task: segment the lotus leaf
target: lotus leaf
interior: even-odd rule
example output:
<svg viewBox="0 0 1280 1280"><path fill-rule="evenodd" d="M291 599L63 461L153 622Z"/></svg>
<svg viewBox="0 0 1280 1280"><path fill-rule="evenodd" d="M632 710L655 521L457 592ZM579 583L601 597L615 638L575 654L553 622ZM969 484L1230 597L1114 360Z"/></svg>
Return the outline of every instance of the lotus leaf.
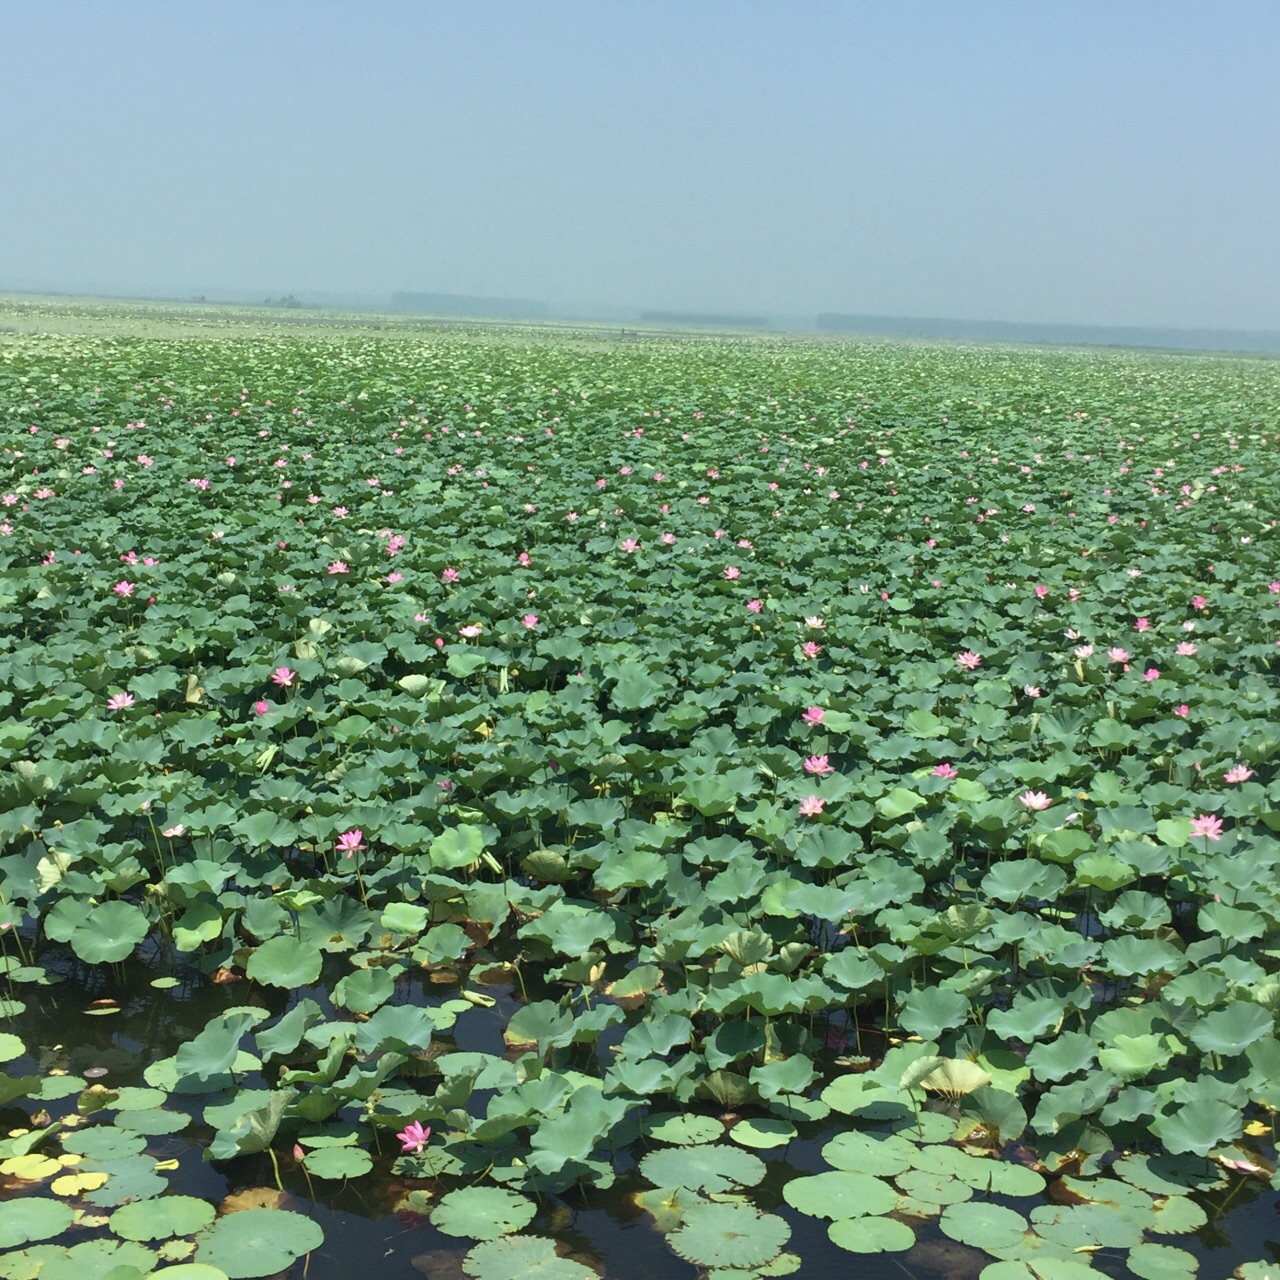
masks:
<svg viewBox="0 0 1280 1280"><path fill-rule="evenodd" d="M299 1257L317 1248L323 1243L324 1235L318 1224L300 1214L280 1209L250 1208L221 1217L197 1236L196 1262L221 1270L232 1280L245 1280L272 1275L290 1266Z"/></svg>
<svg viewBox="0 0 1280 1280"><path fill-rule="evenodd" d="M581 1262L559 1255L554 1241L545 1237L527 1236L508 1236L489 1240L474 1247L462 1261L463 1272L477 1280L525 1280L528 1276L538 1280L595 1280L597 1273Z"/></svg>

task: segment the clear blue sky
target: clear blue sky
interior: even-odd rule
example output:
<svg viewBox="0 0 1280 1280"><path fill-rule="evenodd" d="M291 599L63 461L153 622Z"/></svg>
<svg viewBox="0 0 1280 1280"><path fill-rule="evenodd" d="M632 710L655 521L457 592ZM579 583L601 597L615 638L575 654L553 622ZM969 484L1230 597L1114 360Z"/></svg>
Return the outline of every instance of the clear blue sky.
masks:
<svg viewBox="0 0 1280 1280"><path fill-rule="evenodd" d="M377 294L413 289L657 307L800 313L821 311L1106 323L1280 327L1280 6L1275 0L901 3L848 0L538 0L529 3L113 0L6 4L0 42L0 94L6 122L0 207L0 285Z"/></svg>

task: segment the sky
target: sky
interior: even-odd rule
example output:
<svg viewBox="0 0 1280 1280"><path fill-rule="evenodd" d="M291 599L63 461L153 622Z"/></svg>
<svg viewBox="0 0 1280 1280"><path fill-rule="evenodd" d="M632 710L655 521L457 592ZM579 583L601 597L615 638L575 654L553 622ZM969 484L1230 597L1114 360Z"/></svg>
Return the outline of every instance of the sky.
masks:
<svg viewBox="0 0 1280 1280"><path fill-rule="evenodd" d="M864 3L859 0L545 0L522 4L412 2L85 0L4 5L0 76L5 131L0 219L0 287L176 294L207 292L384 297L397 290L509 296L566 304L771 314L845 313L1102 324L1280 329L1280 6L1272 0L1087 0Z"/></svg>

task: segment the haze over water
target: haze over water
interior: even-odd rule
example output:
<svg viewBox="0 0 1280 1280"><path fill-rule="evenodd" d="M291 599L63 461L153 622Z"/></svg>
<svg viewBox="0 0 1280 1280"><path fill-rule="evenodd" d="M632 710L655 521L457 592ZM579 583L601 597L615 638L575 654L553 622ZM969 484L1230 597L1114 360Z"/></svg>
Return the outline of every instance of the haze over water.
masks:
<svg viewBox="0 0 1280 1280"><path fill-rule="evenodd" d="M53 0L7 11L0 70L11 128L6 141L7 197L0 209L0 287L384 303L397 290L496 296L574 307L812 316L820 312L1235 329L1280 329L1280 93L1274 73L1280 14L1275 4L1107 3L871 6L845 0L604 6L560 0L524 6L224 2L200 7L127 0L100 7Z"/></svg>

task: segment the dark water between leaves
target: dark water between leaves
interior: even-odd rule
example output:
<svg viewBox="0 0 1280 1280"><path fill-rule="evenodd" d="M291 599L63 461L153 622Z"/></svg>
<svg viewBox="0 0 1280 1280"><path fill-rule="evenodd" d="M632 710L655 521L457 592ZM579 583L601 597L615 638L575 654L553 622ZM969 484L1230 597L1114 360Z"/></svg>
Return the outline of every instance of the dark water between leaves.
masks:
<svg viewBox="0 0 1280 1280"><path fill-rule="evenodd" d="M7 1066L15 1074L70 1073L113 1088L143 1085L146 1066L173 1053L213 1017L233 1006L266 1001L275 1015L304 994L323 1000L323 991L264 992L245 983L217 985L189 970L168 991L151 988L158 971L136 961L125 967L89 969L55 947L38 959L54 982L15 989L26 1007L6 1024L27 1045L28 1054ZM465 1280L460 1262L474 1242L441 1233L421 1215L399 1207L407 1191L431 1185L407 1182L390 1171L399 1144L384 1133L372 1173L350 1181L310 1178L293 1158L283 1137L275 1145L286 1206L313 1218L324 1229L324 1244L290 1271L309 1280L336 1280L373 1269L381 1280ZM913 1220L918 1244L905 1254L852 1256L829 1241L824 1223L791 1209L781 1192L790 1177L823 1171L822 1145L850 1125L845 1117L799 1125L799 1136L784 1147L757 1152L767 1165L766 1179L752 1192L753 1204L788 1221L792 1234L788 1249L802 1259L798 1277L856 1274L874 1280L914 1277L972 1280L993 1258L944 1236L932 1222ZM564 1253L592 1267L605 1280L696 1280L706 1273L675 1255L631 1196L649 1185L635 1172L632 1152L619 1151L616 1183L607 1189L583 1187L562 1198L545 1199L527 1231L556 1238ZM1219 1280L1250 1259L1280 1261L1280 1201L1266 1183L1235 1177L1225 1189L1197 1199L1208 1215L1208 1225L1175 1241L1198 1258L1203 1280ZM265 1153L213 1165L202 1157L211 1132L199 1118L204 1099L191 1099L192 1124L179 1133L147 1138L147 1155L176 1164L168 1178L171 1190L218 1203L253 1188L276 1189L276 1171ZM449 1037L458 1050L503 1054L502 1029L518 1005L511 989L494 985L495 1007L463 1013ZM1129 1276L1123 1249L1093 1252L1093 1268L1116 1277ZM457 993L456 988L402 986L396 1000L421 1003ZM20 1102L0 1111L6 1131L28 1124L28 1105ZM75 1110L75 1095L47 1104L53 1118ZM7 1178L0 1186L0 1199L22 1193L23 1184ZM602 1037L598 1052L610 1052L608 1037ZM245 1086L265 1083L250 1077Z"/></svg>

